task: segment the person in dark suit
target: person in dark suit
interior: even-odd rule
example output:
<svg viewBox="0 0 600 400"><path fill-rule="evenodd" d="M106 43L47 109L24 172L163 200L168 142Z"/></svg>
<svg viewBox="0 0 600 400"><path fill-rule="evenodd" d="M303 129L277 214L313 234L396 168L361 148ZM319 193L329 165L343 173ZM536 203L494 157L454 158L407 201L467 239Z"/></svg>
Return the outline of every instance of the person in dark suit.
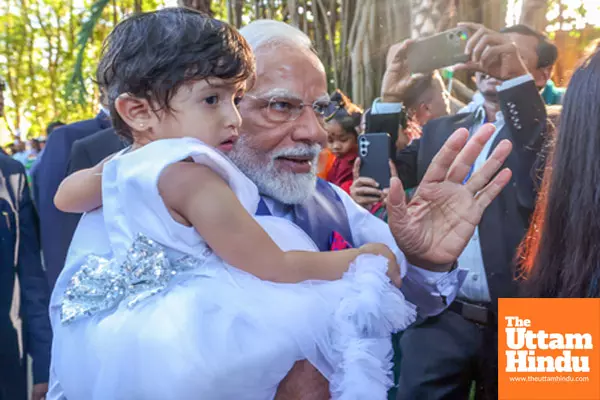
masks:
<svg viewBox="0 0 600 400"><path fill-rule="evenodd" d="M60 212L54 205L54 196L61 182L67 175L70 156L73 144L78 140L89 136L101 130L110 128L111 122L108 115L105 111L101 111L95 118L70 124L56 129L48 139L43 155L32 178L34 187L34 197L40 215L42 247L47 276L51 289L63 267L68 249L71 240L72 232L62 228L67 222L68 214Z"/></svg>
<svg viewBox="0 0 600 400"><path fill-rule="evenodd" d="M466 47L484 49L487 45L505 62L512 59L511 66L503 72L494 68L481 68L477 79L485 101L471 111L433 120L424 126L421 138L415 140L405 149L397 154L395 162L399 177L406 188L417 187L433 159L453 132L460 128L467 129L471 134L485 123L494 123L496 131L472 166L470 174L480 166L503 139L509 139L513 144L513 150L503 165L513 171L511 181L485 211L477 229L458 260L458 268L469 272L456 299L443 313L420 320L402 334L398 342L400 355L397 399L468 399L472 381L477 381L477 399L497 399L497 299L504 297L515 297L517 293L515 261L516 251L527 229L534 208L539 181L536 177L544 165L542 148L546 130L546 113L544 103L517 49L506 36L475 25L472 30L481 32L473 36L480 44L470 42ZM357 193L359 181L352 192ZM504 81L494 81L490 76Z"/></svg>
<svg viewBox="0 0 600 400"><path fill-rule="evenodd" d="M120 151L127 145L115 132L113 128L108 128L76 141L72 147L69 159L66 176L80 170L90 168L99 163L107 157ZM56 245L61 246L61 255L64 254L63 262L58 269L53 270L54 281L61 272L72 238L82 214L67 213L63 213L61 221L61 241ZM58 267L60 265L54 264Z"/></svg>
<svg viewBox="0 0 600 400"><path fill-rule="evenodd" d="M27 396L26 357L21 354L29 354L33 360L33 381L32 400L42 400L48 390L48 384L52 335L48 313L49 291L42 267L39 241L37 216L31 198L25 170L22 164L8 156L4 151L0 151L0 234L0 400L25 400ZM19 340L13 319L18 316L10 314L20 304L21 333L24 340L23 353L20 352ZM4 115L4 83L0 77L0 118ZM15 291L15 276L19 279L19 291Z"/></svg>
<svg viewBox="0 0 600 400"><path fill-rule="evenodd" d="M76 141L73 145L70 156L67 175L80 170L90 168L96 165L109 156L125 148L128 144L116 134L113 128L109 128L95 133L83 139Z"/></svg>
<svg viewBox="0 0 600 400"><path fill-rule="evenodd" d="M539 181L536 177L544 165L542 148L544 143L546 127L546 115L544 103L538 92L533 79L529 77L519 82L520 77L503 83L497 93L501 111L495 121L497 134L488 142L488 153L503 139L510 139L514 149L504 164L514 172L511 181L485 212L474 235L459 259L459 267L470 271L456 300L440 315L422 321L403 333L399 343L401 360L398 392L398 399L433 398L467 398L472 380L477 382L476 390L477 398L492 399L497 397L497 298L516 297L517 291L515 256L519 245L525 234L534 209ZM398 156L397 164L407 183L413 180L418 185L431 161L452 132L459 128L466 128L471 132L490 118L486 113L476 111L433 120L423 128L423 136ZM439 365L435 372L426 373L430 365ZM478 159L472 168L478 168ZM413 174L407 173L412 168Z"/></svg>
<svg viewBox="0 0 600 400"><path fill-rule="evenodd" d="M42 269L37 216L31 198L24 168L21 163L0 152L0 211L3 215L0 219L0 400L25 400L27 395L26 362L27 358L21 355L17 332L10 316L14 298L15 276L19 280L22 329L24 344L24 354L29 354L33 359L33 389L32 400L41 400L48 389L48 381L52 335L48 313L49 293L48 283Z"/></svg>

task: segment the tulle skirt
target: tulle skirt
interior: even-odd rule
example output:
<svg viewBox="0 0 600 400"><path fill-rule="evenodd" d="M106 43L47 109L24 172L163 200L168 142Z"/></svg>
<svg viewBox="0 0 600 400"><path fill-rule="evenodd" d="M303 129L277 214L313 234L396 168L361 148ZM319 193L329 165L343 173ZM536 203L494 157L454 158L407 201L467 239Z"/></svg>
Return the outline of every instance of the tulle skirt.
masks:
<svg viewBox="0 0 600 400"><path fill-rule="evenodd" d="M66 324L58 323L59 293L53 294L52 316L54 333L53 352L53 370L67 400L269 400L274 398L278 385L297 361L306 359L329 380L332 398L347 400L385 400L392 383L392 355L391 334L407 327L416 318L415 306L405 301L401 291L391 285L386 275L388 260L381 256L363 255L356 259L342 279L331 282L316 281L293 284L279 284L265 281L225 264L215 256L209 257L200 268L181 274L162 292L144 300L132 308L123 301L118 307ZM55 290L64 290L64 284L79 267L81 258L74 250ZM86 242L73 249L87 253ZM300 235L290 245L285 250L298 246ZM270 226L271 237L283 237Z"/></svg>

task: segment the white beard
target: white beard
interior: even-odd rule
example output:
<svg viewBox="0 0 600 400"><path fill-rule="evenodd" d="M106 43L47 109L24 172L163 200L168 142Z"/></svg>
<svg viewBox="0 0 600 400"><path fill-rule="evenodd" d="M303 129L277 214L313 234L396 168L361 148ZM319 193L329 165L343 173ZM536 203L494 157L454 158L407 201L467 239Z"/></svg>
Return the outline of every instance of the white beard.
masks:
<svg viewBox="0 0 600 400"><path fill-rule="evenodd" d="M256 184L261 194L268 196L286 205L300 204L312 195L316 189L316 173L318 157L322 147L317 144L311 145L298 144L294 147L267 154L260 153L248 145L247 141L242 134L228 155L229 157L246 176ZM296 173L278 170L275 165L276 158L283 156L308 156L313 157L311 172L306 173Z"/></svg>

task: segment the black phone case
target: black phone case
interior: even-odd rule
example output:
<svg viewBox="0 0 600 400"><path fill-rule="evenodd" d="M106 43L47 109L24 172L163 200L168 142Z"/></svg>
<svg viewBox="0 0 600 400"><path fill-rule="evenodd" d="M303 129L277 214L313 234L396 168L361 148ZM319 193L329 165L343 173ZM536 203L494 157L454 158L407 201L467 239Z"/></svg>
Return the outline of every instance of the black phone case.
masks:
<svg viewBox="0 0 600 400"><path fill-rule="evenodd" d="M438 69L450 66L468 61L469 57L464 53L469 34L467 28L455 28L417 41L409 46L407 57L408 66L411 73L428 73Z"/></svg>
<svg viewBox="0 0 600 400"><path fill-rule="evenodd" d="M398 132L401 122L402 112L385 114L373 114L369 112L366 117L366 129L365 133L389 133L391 144L394 146L398 138ZM389 157L394 159L395 155L392 149L394 148L390 145L390 152Z"/></svg>
<svg viewBox="0 0 600 400"><path fill-rule="evenodd" d="M366 133L358 136L359 156L361 160L360 167L360 176L369 177L378 182L380 189L388 188L391 176L389 164L389 157L391 146L391 139L389 134L385 133Z"/></svg>

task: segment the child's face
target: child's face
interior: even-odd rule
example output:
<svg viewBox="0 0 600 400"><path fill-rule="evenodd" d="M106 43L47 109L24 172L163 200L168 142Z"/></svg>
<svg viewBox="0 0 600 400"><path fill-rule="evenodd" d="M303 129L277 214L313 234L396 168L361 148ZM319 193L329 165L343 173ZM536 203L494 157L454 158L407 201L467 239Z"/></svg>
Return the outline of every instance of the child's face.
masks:
<svg viewBox="0 0 600 400"><path fill-rule="evenodd" d="M230 151L238 136L238 131L241 124L241 118L238 107L243 95L245 87L244 82L236 83L215 78L210 78L206 80L193 81L185 84L180 87L170 101L170 110L159 110L155 113L150 112L147 125L142 123L143 130L134 134L137 142L138 136L142 141L151 141L160 139L190 137L196 138L211 146L225 152ZM135 124L131 127L136 128Z"/></svg>
<svg viewBox="0 0 600 400"><path fill-rule="evenodd" d="M332 153L337 157L341 157L352 152L356 153L358 149L357 142L357 136L346 132L339 123L335 121L332 121L327 124L328 138L328 146Z"/></svg>

